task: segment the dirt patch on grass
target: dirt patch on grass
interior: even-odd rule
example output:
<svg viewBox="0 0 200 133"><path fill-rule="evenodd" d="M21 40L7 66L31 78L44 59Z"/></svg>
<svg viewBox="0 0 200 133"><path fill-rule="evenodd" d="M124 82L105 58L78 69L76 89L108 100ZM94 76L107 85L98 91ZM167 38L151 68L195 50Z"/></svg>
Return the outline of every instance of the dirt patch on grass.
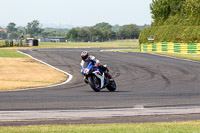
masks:
<svg viewBox="0 0 200 133"><path fill-rule="evenodd" d="M64 74L52 68L35 61L29 58L0 58L0 91L13 90L28 88L44 86L47 86L55 84L60 83L66 80L67 76Z"/></svg>

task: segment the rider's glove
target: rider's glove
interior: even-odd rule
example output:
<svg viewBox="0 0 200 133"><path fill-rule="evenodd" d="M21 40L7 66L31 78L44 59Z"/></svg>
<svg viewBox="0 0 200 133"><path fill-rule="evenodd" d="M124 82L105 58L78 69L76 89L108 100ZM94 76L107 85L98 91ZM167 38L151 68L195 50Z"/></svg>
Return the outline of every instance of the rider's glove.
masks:
<svg viewBox="0 0 200 133"><path fill-rule="evenodd" d="M99 66L99 63L96 63L95 66Z"/></svg>

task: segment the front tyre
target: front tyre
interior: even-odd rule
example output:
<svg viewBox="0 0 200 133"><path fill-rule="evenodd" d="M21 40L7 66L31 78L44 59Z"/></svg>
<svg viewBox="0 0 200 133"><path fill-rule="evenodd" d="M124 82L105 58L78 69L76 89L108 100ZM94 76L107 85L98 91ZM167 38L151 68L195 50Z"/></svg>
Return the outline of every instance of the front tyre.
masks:
<svg viewBox="0 0 200 133"><path fill-rule="evenodd" d="M106 88L110 91L112 92L115 91L117 86L116 85L115 81L111 82L108 84Z"/></svg>
<svg viewBox="0 0 200 133"><path fill-rule="evenodd" d="M95 92L99 92L101 89L101 83L100 79L95 76L96 75L92 75L88 77L88 80L91 87Z"/></svg>

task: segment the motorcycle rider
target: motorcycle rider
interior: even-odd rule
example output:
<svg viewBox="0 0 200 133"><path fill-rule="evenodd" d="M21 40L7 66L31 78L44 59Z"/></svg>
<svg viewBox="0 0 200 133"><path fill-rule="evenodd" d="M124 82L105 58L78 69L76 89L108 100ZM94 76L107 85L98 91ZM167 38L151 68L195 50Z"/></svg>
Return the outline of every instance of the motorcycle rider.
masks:
<svg viewBox="0 0 200 133"><path fill-rule="evenodd" d="M85 66L83 65L87 62L92 62L93 64L94 65L99 67L99 69L101 69L109 79L111 83L112 82L114 81L109 73L109 70L104 65L100 65L100 61L99 60L94 57L96 56L90 55L89 54L87 51L83 51L81 54L82 61L81 61L80 65L83 66ZM84 80L87 84L88 82L88 80L86 76L84 76Z"/></svg>

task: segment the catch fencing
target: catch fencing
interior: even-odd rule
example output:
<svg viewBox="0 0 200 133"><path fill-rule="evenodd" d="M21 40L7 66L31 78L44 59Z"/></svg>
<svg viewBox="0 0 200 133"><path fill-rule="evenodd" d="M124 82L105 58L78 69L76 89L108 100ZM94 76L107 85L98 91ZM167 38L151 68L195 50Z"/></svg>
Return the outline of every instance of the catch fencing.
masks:
<svg viewBox="0 0 200 133"><path fill-rule="evenodd" d="M148 43L150 44L144 43L140 44L141 53L142 52L166 52L173 53L190 54L200 54L200 43L174 43L162 42L160 43Z"/></svg>

